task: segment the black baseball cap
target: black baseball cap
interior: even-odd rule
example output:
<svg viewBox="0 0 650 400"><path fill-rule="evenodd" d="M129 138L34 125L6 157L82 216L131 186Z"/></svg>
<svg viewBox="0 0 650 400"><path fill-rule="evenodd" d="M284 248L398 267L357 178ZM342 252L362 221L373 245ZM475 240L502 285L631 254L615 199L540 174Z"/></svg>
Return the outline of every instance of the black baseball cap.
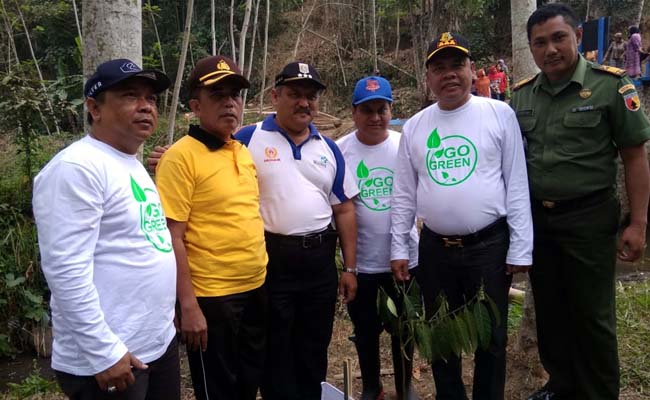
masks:
<svg viewBox="0 0 650 400"><path fill-rule="evenodd" d="M429 44L425 66L429 63L434 55L444 49L449 48L455 49L461 52L471 59L470 45L469 40L459 34L450 32L444 32L436 39Z"/></svg>
<svg viewBox="0 0 650 400"><path fill-rule="evenodd" d="M188 79L188 85L191 91L196 88L210 86L227 81L234 81L239 84L242 88L250 88L250 83L242 74L238 66L230 58L220 55L215 55L204 58L197 62Z"/></svg>
<svg viewBox="0 0 650 400"><path fill-rule="evenodd" d="M155 92L158 93L167 89L171 84L170 80L163 72L153 69L142 70L137 64L130 60L126 59L115 59L103 63L99 65L93 74L87 81L84 86L84 94L86 98L95 97L102 92L119 83L127 79L134 77L139 77L148 79Z"/></svg>
<svg viewBox="0 0 650 400"><path fill-rule="evenodd" d="M320 89L326 89L326 86L321 82L319 74L314 67L306 63L300 62L293 62L286 65L280 73L275 78L275 87L285 85L288 83L303 80L309 81Z"/></svg>

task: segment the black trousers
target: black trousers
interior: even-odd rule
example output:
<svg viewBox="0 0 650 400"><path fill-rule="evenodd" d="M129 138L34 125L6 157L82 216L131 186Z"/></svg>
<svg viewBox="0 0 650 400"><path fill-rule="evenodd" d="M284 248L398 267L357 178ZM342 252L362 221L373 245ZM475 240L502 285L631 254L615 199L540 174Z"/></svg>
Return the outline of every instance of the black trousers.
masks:
<svg viewBox="0 0 650 400"><path fill-rule="evenodd" d="M610 193L601 198L597 197L567 209L545 209L538 202L533 202L534 240L534 266L530 274L535 304L539 353L543 365L550 377L547 387L559 394L561 399L584 400L618 399L619 390L619 365L616 332L615 284L616 240L619 212L618 200Z"/></svg>
<svg viewBox="0 0 650 400"><path fill-rule="evenodd" d="M55 370L57 380L64 394L73 400L180 400L180 366L177 340L175 338L161 357L154 361L147 363L148 368L144 370L134 369L135 383L122 392L107 392L101 390L94 376L78 376Z"/></svg>
<svg viewBox="0 0 650 400"><path fill-rule="evenodd" d="M381 388L380 372L379 339L381 332L385 329L391 336L391 345L396 391L401 397L405 397L405 392L409 387L411 382L413 351L413 340L405 346L406 358L402 352L400 339L396 332L391 332L388 327L383 326L377 310L377 297L381 287L389 297L393 299L398 308L398 312L401 312L402 300L397 291L392 272L373 274L359 273L357 277L357 291L355 299L348 304L348 312L354 325L355 343L359 359L359 364L361 372L364 392L378 393ZM410 270L412 277L416 274L417 267Z"/></svg>
<svg viewBox="0 0 650 400"><path fill-rule="evenodd" d="M218 297L198 297L197 299L208 325L208 341L206 351L187 351L188 359L195 395L198 400L255 400L263 371L265 352L265 333L267 314L267 298L265 285L251 291Z"/></svg>
<svg viewBox="0 0 650 400"><path fill-rule="evenodd" d="M320 400L321 394L320 383L325 380L327 369L327 351L331 338L337 293L338 277L335 263L336 233L329 233L319 246L310 244L309 248L275 239L267 235L267 250L269 257L266 282L269 298L269 316L267 360L262 388L262 395L265 400Z"/></svg>
<svg viewBox="0 0 650 400"><path fill-rule="evenodd" d="M436 299L441 292L445 294L451 310L461 306L474 297L482 284L489 297L496 303L502 323L497 326L493 317L493 330L490 344L487 350L476 350L473 389L473 400L502 400L504 396L506 361L507 327L507 298L512 276L506 274L506 259L509 243L509 234L507 226L504 227L475 243L461 247L447 247L425 227L422 232L419 244L419 270L416 278L422 289L427 314L431 315L437 311ZM442 360L434 361L432 367L436 388L436 400L465 400L467 397L462 379L461 361L459 357L452 356L446 362Z"/></svg>

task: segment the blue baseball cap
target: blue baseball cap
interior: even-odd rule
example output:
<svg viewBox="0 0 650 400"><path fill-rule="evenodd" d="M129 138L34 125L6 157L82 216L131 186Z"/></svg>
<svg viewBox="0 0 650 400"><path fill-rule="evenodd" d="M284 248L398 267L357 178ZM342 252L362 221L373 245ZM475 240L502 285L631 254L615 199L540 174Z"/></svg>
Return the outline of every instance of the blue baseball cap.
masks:
<svg viewBox="0 0 650 400"><path fill-rule="evenodd" d="M372 76L361 79L357 83L353 95L352 103L354 106L367 101L378 99L385 100L392 104L393 101L391 87L389 82L385 78L378 76Z"/></svg>
<svg viewBox="0 0 650 400"><path fill-rule="evenodd" d="M129 78L135 77L139 77L148 79L156 94L168 88L171 84L170 80L163 72L153 69L142 70L137 64L130 60L126 59L115 59L100 64L84 86L84 93L85 97L95 97L102 92Z"/></svg>

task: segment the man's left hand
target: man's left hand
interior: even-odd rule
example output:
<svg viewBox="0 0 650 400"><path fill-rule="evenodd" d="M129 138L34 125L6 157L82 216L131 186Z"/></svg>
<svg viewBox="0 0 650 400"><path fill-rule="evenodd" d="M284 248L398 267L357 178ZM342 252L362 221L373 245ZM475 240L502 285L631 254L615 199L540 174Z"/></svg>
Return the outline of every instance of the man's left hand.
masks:
<svg viewBox="0 0 650 400"><path fill-rule="evenodd" d="M618 248L618 258L623 261L633 262L639 259L643 254L645 246L645 227L633 224L631 224L624 230L619 239Z"/></svg>
<svg viewBox="0 0 650 400"><path fill-rule="evenodd" d="M531 265L527 265L523 266L519 265L506 264L506 275L513 275L519 273L528 273L532 266Z"/></svg>
<svg viewBox="0 0 650 400"><path fill-rule="evenodd" d="M352 301L355 297L357 289L357 281L356 277L353 273L347 272L342 272L340 277L339 284L339 293L343 298L343 303L347 304Z"/></svg>

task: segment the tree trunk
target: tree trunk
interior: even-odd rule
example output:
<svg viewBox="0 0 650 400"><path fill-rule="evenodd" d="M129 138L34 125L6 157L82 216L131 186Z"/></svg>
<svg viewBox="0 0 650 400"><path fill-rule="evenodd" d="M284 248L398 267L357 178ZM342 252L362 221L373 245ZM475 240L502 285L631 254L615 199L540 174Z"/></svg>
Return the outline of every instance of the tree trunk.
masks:
<svg viewBox="0 0 650 400"><path fill-rule="evenodd" d="M98 65L112 59L127 58L139 65L142 65L142 23L141 0L116 0L108 1L82 0L83 62L84 82L90 77ZM139 158L142 158L142 146L138 152Z"/></svg>
<svg viewBox="0 0 650 400"><path fill-rule="evenodd" d="M173 90L172 103L169 111L167 135L168 143L169 144L173 143L175 120L181 83L183 79L183 75L187 53L191 28L194 0L188 0L187 7L187 12L183 37L183 41L182 46L177 73Z"/></svg>
<svg viewBox="0 0 650 400"><path fill-rule="evenodd" d="M644 6L644 0L637 0L637 4L634 4L635 8L637 8L636 17L634 21L632 21L634 26L640 26L641 22L642 22L642 18Z"/></svg>
<svg viewBox="0 0 650 400"><path fill-rule="evenodd" d="M516 82L522 79L532 76L538 72L528 45L526 25L528 18L536 8L536 4L535 0L511 0L511 15L513 64L510 71L514 81Z"/></svg>
<svg viewBox="0 0 650 400"><path fill-rule="evenodd" d="M234 62L237 63L237 57L235 41L234 28L234 0L231 0L230 9L229 30L231 45L231 57Z"/></svg>
<svg viewBox="0 0 650 400"><path fill-rule="evenodd" d="M372 51L373 65L373 75L378 74L377 53L377 49L376 18L376 5L375 0L371 0L371 8L372 38L371 47Z"/></svg>
<svg viewBox="0 0 650 400"><path fill-rule="evenodd" d="M13 32L11 24L6 10L4 5L4 1L0 0L0 5L2 6L3 18L5 22L8 39L9 52L8 57L8 64L9 70L11 67L11 54L12 50L15 58L16 64L19 65L20 61L18 57L16 46L13 37Z"/></svg>
<svg viewBox="0 0 650 400"><path fill-rule="evenodd" d="M72 0L73 9L75 18L76 26L81 45L83 46L83 41L81 29L79 20L77 8L76 4L76 0Z"/></svg>
<svg viewBox="0 0 650 400"><path fill-rule="evenodd" d="M268 44L268 32L270 16L270 0L266 0L266 14L265 18L264 39L264 43L262 76L262 80L260 92L260 101L259 112L261 116L263 110L264 98L266 78L267 60Z"/></svg>
<svg viewBox="0 0 650 400"><path fill-rule="evenodd" d="M533 75L538 72L528 45L526 26L528 18L536 8L536 0L511 0L512 53L513 63L511 73L515 82ZM515 349L523 355L528 367L532 372L532 376L541 377L545 374L538 358L534 303L531 289L530 280L528 280L521 324Z"/></svg>
<svg viewBox="0 0 650 400"><path fill-rule="evenodd" d="M162 49L162 45L157 27L153 10L151 7L151 3L150 0L147 0L148 8L153 26L156 39L158 45L159 55L161 62L161 69L166 75L166 70L165 66L164 57ZM162 106L160 112L161 114L167 111L166 110L168 99L168 91L165 91L163 97Z"/></svg>
<svg viewBox="0 0 650 400"><path fill-rule="evenodd" d="M24 30L29 49L38 75L42 91L45 96L49 111L55 125L56 133L60 134L58 123L52 104L49 98L47 90L45 86L44 79L41 71L39 65L38 61L35 55L31 40L30 35L21 10L19 5L17 1L15 1L17 12ZM51 134L50 130L46 122L45 127L48 134Z"/></svg>
<svg viewBox="0 0 650 400"><path fill-rule="evenodd" d="M253 60L255 45L256 35L258 27L258 16L259 10L260 0L256 0L255 11L253 21L253 32L250 44L251 46L248 62L248 66L246 69L245 75L247 80L251 80L250 79L252 68ZM246 107L246 103L247 99L248 89L245 89L243 96L242 121L243 122L244 111Z"/></svg>
<svg viewBox="0 0 650 400"><path fill-rule="evenodd" d="M243 72L245 68L245 60L246 38L250 20L250 16L252 8L252 0L246 0L244 19L242 24L242 28L240 32L239 43L239 51L238 64L241 71Z"/></svg>
<svg viewBox="0 0 650 400"><path fill-rule="evenodd" d="M212 54L214 57L217 53L216 52L216 40L215 19L215 0L211 0L211 28L212 50Z"/></svg>
<svg viewBox="0 0 650 400"><path fill-rule="evenodd" d="M395 57L396 61L399 53L400 39L400 16L399 3L397 3L397 8L395 12L396 20L396 37L395 54L394 59Z"/></svg>

